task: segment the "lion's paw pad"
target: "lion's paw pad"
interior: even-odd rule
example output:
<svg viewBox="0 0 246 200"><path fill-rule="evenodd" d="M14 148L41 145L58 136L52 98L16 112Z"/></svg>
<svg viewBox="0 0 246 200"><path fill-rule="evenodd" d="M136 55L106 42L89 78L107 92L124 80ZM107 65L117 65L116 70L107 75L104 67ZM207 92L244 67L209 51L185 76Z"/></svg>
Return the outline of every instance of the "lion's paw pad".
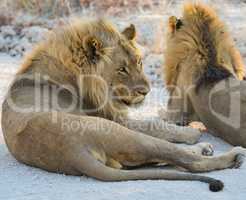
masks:
<svg viewBox="0 0 246 200"><path fill-rule="evenodd" d="M202 143L200 144L201 150L201 154L205 156L212 156L214 153L213 146L211 144L207 143Z"/></svg>

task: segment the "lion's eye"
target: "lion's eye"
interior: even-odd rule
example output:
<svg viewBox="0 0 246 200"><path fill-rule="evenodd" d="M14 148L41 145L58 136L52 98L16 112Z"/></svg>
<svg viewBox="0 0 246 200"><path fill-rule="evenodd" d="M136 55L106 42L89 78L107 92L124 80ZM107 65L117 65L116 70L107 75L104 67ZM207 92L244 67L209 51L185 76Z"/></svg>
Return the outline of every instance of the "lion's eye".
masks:
<svg viewBox="0 0 246 200"><path fill-rule="evenodd" d="M118 72L122 74L129 74L129 72L127 68L126 67L123 67L119 68Z"/></svg>
<svg viewBox="0 0 246 200"><path fill-rule="evenodd" d="M142 66L142 60L140 58L137 63L139 66Z"/></svg>
<svg viewBox="0 0 246 200"><path fill-rule="evenodd" d="M141 59L140 58L137 62L137 69L141 72L143 68L143 64Z"/></svg>

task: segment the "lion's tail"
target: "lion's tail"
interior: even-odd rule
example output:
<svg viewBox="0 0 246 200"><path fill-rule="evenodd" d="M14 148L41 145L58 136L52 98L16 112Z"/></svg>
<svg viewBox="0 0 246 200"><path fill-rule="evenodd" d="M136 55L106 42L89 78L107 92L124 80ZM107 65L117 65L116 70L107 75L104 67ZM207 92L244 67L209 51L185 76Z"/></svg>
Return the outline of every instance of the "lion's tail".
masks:
<svg viewBox="0 0 246 200"><path fill-rule="evenodd" d="M102 163L91 156L92 155L87 154L86 163L86 165L84 161L82 166L81 167L83 168L82 173L100 180L105 181L117 181L140 180L179 180L198 181L206 183L210 184L209 185L209 189L214 192L216 192L222 190L224 186L223 182L220 181L213 178L208 177L189 173L164 171L164 170L159 169L145 169L127 170L115 169L107 166ZM83 156L85 159L84 155Z"/></svg>

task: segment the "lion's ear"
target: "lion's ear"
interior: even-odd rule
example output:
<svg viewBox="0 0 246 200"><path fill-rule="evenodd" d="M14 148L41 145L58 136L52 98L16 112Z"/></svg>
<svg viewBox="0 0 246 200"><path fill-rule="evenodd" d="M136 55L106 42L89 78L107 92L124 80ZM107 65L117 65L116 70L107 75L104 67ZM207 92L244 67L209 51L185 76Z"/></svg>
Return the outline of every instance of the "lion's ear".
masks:
<svg viewBox="0 0 246 200"><path fill-rule="evenodd" d="M175 33L176 31L176 30L180 29L183 24L181 20L174 16L173 16L169 17L168 23L169 29L169 30L171 33Z"/></svg>
<svg viewBox="0 0 246 200"><path fill-rule="evenodd" d="M128 27L124 29L126 30L123 30L122 34L129 40L134 40L136 37L136 29L134 25L132 24Z"/></svg>
<svg viewBox="0 0 246 200"><path fill-rule="evenodd" d="M96 38L92 36L88 36L84 38L83 43L83 47L86 52L86 54L89 60L90 61L94 63L99 59L100 51L102 48L102 43Z"/></svg>

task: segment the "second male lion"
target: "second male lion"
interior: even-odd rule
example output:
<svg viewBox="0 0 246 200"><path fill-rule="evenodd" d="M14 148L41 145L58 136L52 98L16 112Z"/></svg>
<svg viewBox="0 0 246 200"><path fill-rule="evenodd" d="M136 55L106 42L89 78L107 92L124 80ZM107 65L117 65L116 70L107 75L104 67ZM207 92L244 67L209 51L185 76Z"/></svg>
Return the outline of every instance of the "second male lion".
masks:
<svg viewBox="0 0 246 200"><path fill-rule="evenodd" d="M228 32L227 28L210 7L200 4L186 4L182 18L178 19L174 16L169 18L169 31L167 39L167 47L165 55L166 62L164 68L164 72L165 80L170 96L168 103L168 111L166 117L168 120L176 122L177 124L186 125L190 122L195 121L202 121L209 130L232 144L246 146L246 137L245 124L246 118L245 101L246 83L242 81L245 75L245 68L241 56Z"/></svg>
<svg viewBox="0 0 246 200"><path fill-rule="evenodd" d="M217 191L223 189L223 184L211 178L197 175L175 172L168 172L164 170L126 170L131 167L152 163L167 163L184 168L192 172L204 172L238 166L244 149L236 148L218 157L208 156L212 153L209 145L199 144L193 147L181 147L169 142L183 142L191 144L197 142L201 134L199 131L188 128L174 127L170 125L166 126L162 120L158 126L154 126L148 121L129 121L126 112L129 105L141 102L149 90L148 82L144 74L140 54L135 41L136 31L133 25L120 32L104 19L95 21L80 21L52 33L48 39L40 44L26 60L23 66L15 78L2 107L2 125L4 137L9 150L16 159L25 164L41 168L48 171L76 175L84 174L105 181L116 181L144 179L193 180L197 180L209 183L211 191Z"/></svg>

